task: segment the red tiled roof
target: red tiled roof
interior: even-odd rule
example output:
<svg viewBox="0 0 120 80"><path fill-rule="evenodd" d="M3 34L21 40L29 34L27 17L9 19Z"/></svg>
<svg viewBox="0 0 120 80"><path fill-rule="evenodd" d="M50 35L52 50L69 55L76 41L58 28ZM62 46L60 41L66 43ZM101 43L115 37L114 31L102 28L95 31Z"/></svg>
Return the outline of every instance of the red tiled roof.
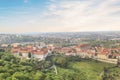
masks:
<svg viewBox="0 0 120 80"><path fill-rule="evenodd" d="M34 51L31 53L35 54L40 55L46 54L46 52L42 51Z"/></svg>
<svg viewBox="0 0 120 80"><path fill-rule="evenodd" d="M12 51L13 55L15 53L18 53L18 51Z"/></svg>
<svg viewBox="0 0 120 80"><path fill-rule="evenodd" d="M111 54L114 56L120 56L120 54Z"/></svg>
<svg viewBox="0 0 120 80"><path fill-rule="evenodd" d="M91 45L89 44L80 44L82 45L78 45L78 47L87 47Z"/></svg>
<svg viewBox="0 0 120 80"><path fill-rule="evenodd" d="M14 48L11 49L12 54L13 53L17 52L24 53L29 53L30 52L34 54L43 54L47 53L48 49L46 48L38 49L37 47L34 51L34 48L30 46L28 46L26 47Z"/></svg>

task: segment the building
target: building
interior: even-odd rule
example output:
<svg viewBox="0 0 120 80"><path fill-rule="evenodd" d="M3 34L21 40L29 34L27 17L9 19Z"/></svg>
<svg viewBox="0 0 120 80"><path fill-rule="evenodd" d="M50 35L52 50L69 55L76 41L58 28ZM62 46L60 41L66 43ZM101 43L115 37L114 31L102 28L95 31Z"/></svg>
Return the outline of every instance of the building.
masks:
<svg viewBox="0 0 120 80"><path fill-rule="evenodd" d="M26 47L14 47L11 49L11 53L16 56L18 57L27 58L25 59L33 58L37 58L41 60L42 60L46 58L48 54L48 50L50 54L50 51L46 48L45 47L40 49L36 47L28 46L24 46ZM30 56L29 57L29 55L30 55Z"/></svg>

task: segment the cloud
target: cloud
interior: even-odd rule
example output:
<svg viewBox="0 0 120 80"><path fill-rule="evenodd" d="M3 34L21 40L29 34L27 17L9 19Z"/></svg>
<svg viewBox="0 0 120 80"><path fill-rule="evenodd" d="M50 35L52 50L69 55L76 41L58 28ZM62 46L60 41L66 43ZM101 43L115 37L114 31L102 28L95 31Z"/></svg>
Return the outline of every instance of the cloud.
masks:
<svg viewBox="0 0 120 80"><path fill-rule="evenodd" d="M49 0L52 2L56 2L56 0Z"/></svg>
<svg viewBox="0 0 120 80"><path fill-rule="evenodd" d="M120 15L116 15L115 13L119 13L120 11L120 6L115 4L120 3L120 1L118 0L63 0L59 1L55 0L57 1L52 3L48 6L48 11L45 12L45 15L48 23L48 25L50 21L51 22L49 26L52 26L52 28L58 28L58 30L62 28L71 30L75 30L81 31L79 30L85 31L83 30L87 31L92 30L90 31L99 30L113 30L113 26L114 28L114 30L118 30L118 28L120 25L119 21L120 19ZM59 25L56 25L57 24Z"/></svg>
<svg viewBox="0 0 120 80"><path fill-rule="evenodd" d="M0 25L1 26L7 27L8 26L12 26L6 29L8 29L9 30L4 29L0 29L0 31L5 31L5 30L9 32L11 31L22 32L28 32L26 31L33 32L62 32L81 31L108 31L115 30L120 31L120 4L120 0L49 0L49 2L46 2L45 6L43 6L41 10L41 6L32 6L34 8L26 7L26 8L24 7L19 9L17 8L13 9L16 11L10 11L10 16L8 17L0 17L1 24ZM24 0L26 4L29 0ZM19 26L19 30L18 28Z"/></svg>
<svg viewBox="0 0 120 80"><path fill-rule="evenodd" d="M24 0L24 3L28 3L29 0Z"/></svg>

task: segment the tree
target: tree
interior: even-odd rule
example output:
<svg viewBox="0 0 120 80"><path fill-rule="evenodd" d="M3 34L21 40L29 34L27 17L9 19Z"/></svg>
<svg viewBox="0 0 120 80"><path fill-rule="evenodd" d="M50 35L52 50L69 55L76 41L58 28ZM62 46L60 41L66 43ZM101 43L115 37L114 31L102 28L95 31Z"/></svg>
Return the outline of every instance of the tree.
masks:
<svg viewBox="0 0 120 80"><path fill-rule="evenodd" d="M0 60L1 58L4 54L3 52L0 52Z"/></svg>
<svg viewBox="0 0 120 80"><path fill-rule="evenodd" d="M32 80L45 80L45 75L41 72L36 72L33 77L35 78Z"/></svg>
<svg viewBox="0 0 120 80"><path fill-rule="evenodd" d="M17 72L12 75L12 80L30 80L29 77L30 76L25 76L27 75L22 72Z"/></svg>
<svg viewBox="0 0 120 80"><path fill-rule="evenodd" d="M10 77L10 74L8 73L0 73L0 80L4 80L8 77Z"/></svg>
<svg viewBox="0 0 120 80"><path fill-rule="evenodd" d="M32 56L30 52L28 54L28 58L31 58Z"/></svg>
<svg viewBox="0 0 120 80"><path fill-rule="evenodd" d="M0 49L0 52L5 52L5 50L4 49Z"/></svg>
<svg viewBox="0 0 120 80"><path fill-rule="evenodd" d="M22 56L22 53L20 51L19 56Z"/></svg>
<svg viewBox="0 0 120 80"><path fill-rule="evenodd" d="M118 57L117 66L120 67L120 56Z"/></svg>
<svg viewBox="0 0 120 80"><path fill-rule="evenodd" d="M5 55L1 56L1 59L7 61L11 61L11 59L15 59L16 58L12 55L7 53Z"/></svg>
<svg viewBox="0 0 120 80"><path fill-rule="evenodd" d="M53 60L54 63L59 66L62 67L66 68L68 64L68 61L67 57L59 55L59 56L54 57Z"/></svg>

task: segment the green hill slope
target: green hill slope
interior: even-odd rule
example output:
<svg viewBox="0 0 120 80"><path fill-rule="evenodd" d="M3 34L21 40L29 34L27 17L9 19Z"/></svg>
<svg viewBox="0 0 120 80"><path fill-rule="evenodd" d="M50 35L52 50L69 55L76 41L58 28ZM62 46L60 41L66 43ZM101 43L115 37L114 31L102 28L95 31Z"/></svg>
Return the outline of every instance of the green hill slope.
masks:
<svg viewBox="0 0 120 80"><path fill-rule="evenodd" d="M54 56L47 60L39 61L36 59L31 59L27 60L27 59L22 60L19 58L15 57L9 53L2 53L4 52L0 53L0 80L119 80L120 76L120 68L115 67L115 65L114 64L110 64L97 61L90 59L82 59L78 57L68 57L61 55L63 56ZM50 62L53 61L55 67L56 65L57 73L56 75L54 67L53 68L51 68L53 63ZM46 70L47 69L49 70Z"/></svg>

